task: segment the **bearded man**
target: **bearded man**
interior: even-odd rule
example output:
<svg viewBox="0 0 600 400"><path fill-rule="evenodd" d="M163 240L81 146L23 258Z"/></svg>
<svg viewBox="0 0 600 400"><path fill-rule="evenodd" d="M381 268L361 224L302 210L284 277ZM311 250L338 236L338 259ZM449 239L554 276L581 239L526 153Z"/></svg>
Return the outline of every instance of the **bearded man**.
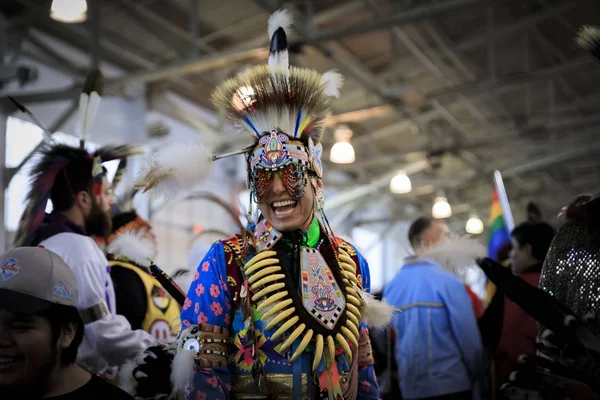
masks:
<svg viewBox="0 0 600 400"><path fill-rule="evenodd" d="M92 373L110 375L129 358L155 344L155 338L141 330L133 330L125 318L116 314L115 295L108 262L105 256L90 236L108 237L111 231L111 223L108 211L112 205L110 188L102 167L100 153L105 161L120 157L127 150L123 147L91 154L84 149L61 145L55 145L42 148L40 160L32 171L32 186L28 196L28 203L19 225L15 240L15 246L42 246L59 255L74 272L79 290L78 308L85 325L85 335L77 356L77 363ZM54 209L49 215L44 212L49 199Z"/></svg>

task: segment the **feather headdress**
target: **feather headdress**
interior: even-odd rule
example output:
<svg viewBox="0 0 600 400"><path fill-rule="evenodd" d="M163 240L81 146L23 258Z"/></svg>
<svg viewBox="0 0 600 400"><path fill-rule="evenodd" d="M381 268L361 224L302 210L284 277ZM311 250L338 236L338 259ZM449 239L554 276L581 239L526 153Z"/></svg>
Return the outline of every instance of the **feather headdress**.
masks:
<svg viewBox="0 0 600 400"><path fill-rule="evenodd" d="M289 13L285 10L278 10L271 15L268 25L268 33L271 40L268 66L256 66L228 80L214 91L212 98L213 104L218 110L222 110L228 117L244 126L258 138L277 129L294 139L306 139L310 137L315 144L319 143L324 121L330 110L327 97L338 97L343 80L342 75L332 70L322 75L313 70L289 66L287 31L292 23Z"/></svg>
<svg viewBox="0 0 600 400"><path fill-rule="evenodd" d="M59 173L67 166L71 163L78 160L82 161L90 158L88 153L83 150L64 145L59 145L55 146L45 146L40 149L41 161L32 169L31 176L31 187L26 199L26 207L21 217L14 241L14 246L20 246L29 245L29 239L43 220L47 203L50 197L51 190Z"/></svg>
<svg viewBox="0 0 600 400"><path fill-rule="evenodd" d="M289 139L301 142L295 144L295 155L289 154L292 161L307 166L321 176L321 158L322 148L320 144L325 119L330 111L327 97L338 97L343 80L339 73L330 71L322 75L314 70L289 66L287 31L292 24L289 12L280 9L271 15L268 25L268 33L271 40L268 65L255 66L226 81L213 92L212 101L216 109L229 117L234 123L243 127L253 134L255 143L236 152L212 156L212 161L239 154L250 156L264 149L271 152L264 160L277 158L280 162L276 166L286 165L288 154L283 147ZM144 175L137 180L137 186L145 191L153 190L172 198L183 191L191 189L209 175L203 152L198 152L188 146L175 145L164 149L150 159ZM276 135L267 141L266 135Z"/></svg>
<svg viewBox="0 0 600 400"><path fill-rule="evenodd" d="M102 180L103 172L94 171L99 165L100 160L109 161L122 158L129 154L136 154L140 151L134 146L127 145L117 146L107 146L100 149L95 153L91 154L83 149L60 144L56 145L45 144L39 151L41 159L31 172L31 187L26 198L26 208L22 215L14 240L15 246L28 245L32 236L43 221L46 207L57 178L60 173L66 173L65 168L74 163L80 164L85 168L90 168L94 181Z"/></svg>
<svg viewBox="0 0 600 400"><path fill-rule="evenodd" d="M578 45L584 49L588 51L595 57L600 61L600 28L593 26L586 25L581 28L578 33L576 40Z"/></svg>

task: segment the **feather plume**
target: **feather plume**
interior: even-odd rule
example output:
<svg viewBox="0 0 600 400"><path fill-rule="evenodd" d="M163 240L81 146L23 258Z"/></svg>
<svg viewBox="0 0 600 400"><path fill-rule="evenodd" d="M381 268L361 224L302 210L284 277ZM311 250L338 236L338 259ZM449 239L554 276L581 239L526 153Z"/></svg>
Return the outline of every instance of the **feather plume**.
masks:
<svg viewBox="0 0 600 400"><path fill-rule="evenodd" d="M292 22L290 14L288 10L282 9L283 10L278 10L272 13L268 21L268 37L271 39L276 31L281 27L284 31L288 31L290 27Z"/></svg>
<svg viewBox="0 0 600 400"><path fill-rule="evenodd" d="M218 110L222 110L228 117L240 123L257 137L276 128L280 129L290 137L298 139L311 137L315 144L319 143L325 119L330 110L327 97L324 92L320 74L313 70L295 67L274 69L267 66L256 66L228 80L213 92L212 99L213 103Z"/></svg>
<svg viewBox="0 0 600 400"><path fill-rule="evenodd" d="M135 383L135 379L133 375L134 369L143 364L146 356L145 352L138 353L133 359L129 359L123 364L119 370L119 378L118 380L120 388L132 396L136 395Z"/></svg>
<svg viewBox="0 0 600 400"><path fill-rule="evenodd" d="M467 237L461 237L459 238L451 238L443 241L422 251L417 255L432 259L443 268L456 275L460 278L463 277L467 269L472 268L476 268L475 261L480 258L487 256L487 249L477 241Z"/></svg>
<svg viewBox="0 0 600 400"><path fill-rule="evenodd" d="M45 144L40 148L39 152L41 158L37 165L33 167L30 177L31 181L30 185L31 187L26 198L26 206L19 223L14 241L14 246L22 246L31 245L31 240L36 230L42 222L44 217L47 203L50 197L51 190L59 173L70 164L74 162L80 163L84 166L89 166L91 171L92 159L88 153L84 150L64 145L60 145L50 146Z"/></svg>
<svg viewBox="0 0 600 400"><path fill-rule="evenodd" d="M379 301L372 294L360 289L359 294L362 300L362 305L361 314L362 320L368 324L369 329L382 329L387 327L391 322L394 313L398 311L396 308L388 304L385 300Z"/></svg>
<svg viewBox="0 0 600 400"><path fill-rule="evenodd" d="M141 175L135 182L136 187L146 192L151 190L168 198L175 198L181 195L181 193L192 189L210 176L211 168L211 156L209 152L203 145L191 143L189 144L179 143L160 150L150 157Z"/></svg>
<svg viewBox="0 0 600 400"><path fill-rule="evenodd" d="M35 115L25 106L16 100L11 96L8 96L9 100L22 112L26 114L44 133L46 137L50 136L52 134L44 124L39 121Z"/></svg>
<svg viewBox="0 0 600 400"><path fill-rule="evenodd" d="M109 145L99 148L95 153L95 155L99 156L102 162L116 160L120 160L114 177L112 182L113 188L117 186L121 179L127 164L127 158L132 156L144 154L144 150L140 147L136 145Z"/></svg>
<svg viewBox="0 0 600 400"><path fill-rule="evenodd" d="M131 145L127 144L125 145L110 145L104 146L96 150L94 154L95 156L99 156L103 162L115 160L120 160L125 159L132 156L143 154L144 150L140 147L136 145Z"/></svg>
<svg viewBox="0 0 600 400"><path fill-rule="evenodd" d="M332 70L333 71L328 71L323 74L321 78L321 84L324 85L324 95L331 97L339 98L340 94L340 90L343 85L344 78L341 74L336 71Z"/></svg>
<svg viewBox="0 0 600 400"><path fill-rule="evenodd" d="M593 26L586 25L580 29L576 38L577 44L584 49L588 51L595 57L600 61L600 28Z"/></svg>
<svg viewBox="0 0 600 400"><path fill-rule="evenodd" d="M270 53L268 61L268 65L276 72L278 68L280 68L287 71L289 67L289 58L287 36L286 31L291 23L291 19L288 12L285 10L278 10L269 17L268 29L270 41Z"/></svg>
<svg viewBox="0 0 600 400"><path fill-rule="evenodd" d="M98 70L94 70L88 74L84 83L79 100L79 112L77 126L77 130L82 141L84 141L89 133L92 125L95 120L97 112L99 108L103 91L103 74Z"/></svg>
<svg viewBox="0 0 600 400"><path fill-rule="evenodd" d="M154 253L154 247L151 242L143 238L140 232L132 230L126 230L126 231L117 235L107 248L108 253L113 255L118 259L126 259L133 262L138 265L144 267L149 268L151 264L151 260L150 259Z"/></svg>
<svg viewBox="0 0 600 400"><path fill-rule="evenodd" d="M127 159L125 158L120 160L118 165L114 176L112 182L113 188L116 188L121 181L124 173L127 166Z"/></svg>
<svg viewBox="0 0 600 400"><path fill-rule="evenodd" d="M194 370L194 363L197 352L193 349L188 349L184 347L185 341L192 335L188 333L191 329L191 327L180 333L177 342L177 351L172 363L171 372L171 381L173 385L173 393L175 396L183 394L187 385L188 385L192 378Z"/></svg>

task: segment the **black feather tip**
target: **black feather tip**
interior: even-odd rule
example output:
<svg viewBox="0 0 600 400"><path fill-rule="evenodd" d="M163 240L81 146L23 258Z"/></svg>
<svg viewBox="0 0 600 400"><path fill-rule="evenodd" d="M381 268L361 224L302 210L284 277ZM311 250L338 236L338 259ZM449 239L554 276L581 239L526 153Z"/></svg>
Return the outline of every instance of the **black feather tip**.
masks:
<svg viewBox="0 0 600 400"><path fill-rule="evenodd" d="M287 36L284 29L280 26L274 33L271 40L270 49L270 54L275 54L282 51L287 50L288 46Z"/></svg>
<svg viewBox="0 0 600 400"><path fill-rule="evenodd" d="M87 76L82 89L82 93L90 94L93 92L97 92L101 96L103 95L104 79L103 75L100 70L97 69L90 72Z"/></svg>

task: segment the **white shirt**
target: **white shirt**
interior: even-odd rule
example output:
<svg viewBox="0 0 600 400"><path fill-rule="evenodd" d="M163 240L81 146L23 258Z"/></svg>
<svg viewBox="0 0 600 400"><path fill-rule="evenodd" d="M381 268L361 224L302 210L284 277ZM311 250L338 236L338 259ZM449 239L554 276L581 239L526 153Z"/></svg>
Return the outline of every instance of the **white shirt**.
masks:
<svg viewBox="0 0 600 400"><path fill-rule="evenodd" d="M58 254L71 268L76 276L79 295L78 308L82 310L105 301L108 306L110 314L101 319L85 325L85 332L83 340L78 350L77 363L90 372L101 374L111 365L120 366L129 358L131 358L158 343L151 335L141 330L132 330L131 326L125 317L116 314L116 309L114 288L110 276L108 262L105 256L90 237L70 232L64 232L53 236L41 242L40 245Z"/></svg>

